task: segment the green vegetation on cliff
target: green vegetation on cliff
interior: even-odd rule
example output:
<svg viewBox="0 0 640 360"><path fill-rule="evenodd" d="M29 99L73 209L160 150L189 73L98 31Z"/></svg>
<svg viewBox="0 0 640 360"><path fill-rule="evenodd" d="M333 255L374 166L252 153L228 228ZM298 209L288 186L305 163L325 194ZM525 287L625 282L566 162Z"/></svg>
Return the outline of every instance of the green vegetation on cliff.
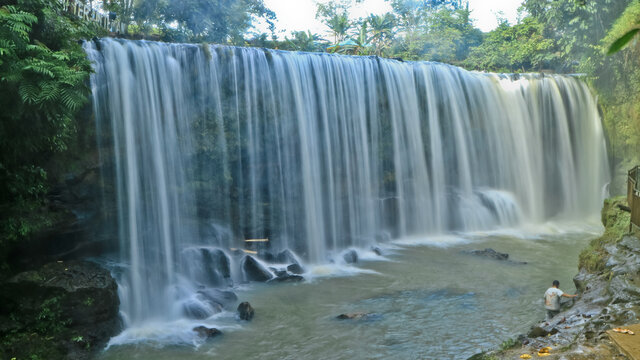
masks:
<svg viewBox="0 0 640 360"><path fill-rule="evenodd" d="M605 231L602 236L591 241L588 247L583 250L579 257L579 268L583 268L589 272L595 273L605 270L607 252L604 248L609 245L615 244L621 240L626 233L628 233L630 220L630 213L619 208L619 206L627 206L627 202L624 196L606 199L602 211L602 222L605 227Z"/></svg>
<svg viewBox="0 0 640 360"><path fill-rule="evenodd" d="M0 274L4 269L7 252L12 243L23 239L55 221L55 215L48 211L46 197L50 181L49 173L50 161L55 154L66 150L68 146L76 137L76 114L87 101L89 91L87 82L91 67L78 41L96 34L91 25L68 16L57 0L11 0L0 5L0 110L0 204Z"/></svg>

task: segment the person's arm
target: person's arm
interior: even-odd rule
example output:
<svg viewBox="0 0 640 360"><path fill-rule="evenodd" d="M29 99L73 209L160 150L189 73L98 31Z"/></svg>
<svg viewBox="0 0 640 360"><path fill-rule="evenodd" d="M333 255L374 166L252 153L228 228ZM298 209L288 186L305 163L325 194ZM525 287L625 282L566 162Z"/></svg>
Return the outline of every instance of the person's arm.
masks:
<svg viewBox="0 0 640 360"><path fill-rule="evenodd" d="M564 293L561 295L564 297L573 298L577 296L577 294L573 295L568 294Z"/></svg>

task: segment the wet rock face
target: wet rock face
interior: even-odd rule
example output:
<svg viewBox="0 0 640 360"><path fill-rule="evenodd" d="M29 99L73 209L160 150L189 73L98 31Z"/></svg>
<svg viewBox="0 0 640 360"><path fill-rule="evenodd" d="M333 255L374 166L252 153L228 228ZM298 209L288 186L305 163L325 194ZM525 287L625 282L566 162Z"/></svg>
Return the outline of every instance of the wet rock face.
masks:
<svg viewBox="0 0 640 360"><path fill-rule="evenodd" d="M122 325L118 314L119 302L116 283L108 271L93 263L84 261L50 263L37 270L20 273L0 286L0 329L0 337L8 339L0 350L0 358L26 358L42 350L48 355L41 358L53 359L60 358L88 358L91 353L101 350L110 338L120 331Z"/></svg>
<svg viewBox="0 0 640 360"><path fill-rule="evenodd" d="M206 339L210 339L222 334L223 333L219 330L215 328L208 328L204 326L197 326L199 327L194 327L193 330L195 332L201 337Z"/></svg>
<svg viewBox="0 0 640 360"><path fill-rule="evenodd" d="M292 264L286 267L287 271L293 274L299 275L304 273L304 270L301 265L297 264Z"/></svg>
<svg viewBox="0 0 640 360"><path fill-rule="evenodd" d="M344 261L349 264L356 263L358 262L358 255L356 251L352 249L344 253L343 256Z"/></svg>
<svg viewBox="0 0 640 360"><path fill-rule="evenodd" d="M242 320L250 321L254 316L255 312L253 308L250 304L249 302L243 302L238 305L238 306L237 310L239 318Z"/></svg>
<svg viewBox="0 0 640 360"><path fill-rule="evenodd" d="M243 272L245 279L248 281L265 282L271 279L273 276L269 270L259 263L257 260L247 254L241 261L241 268Z"/></svg>

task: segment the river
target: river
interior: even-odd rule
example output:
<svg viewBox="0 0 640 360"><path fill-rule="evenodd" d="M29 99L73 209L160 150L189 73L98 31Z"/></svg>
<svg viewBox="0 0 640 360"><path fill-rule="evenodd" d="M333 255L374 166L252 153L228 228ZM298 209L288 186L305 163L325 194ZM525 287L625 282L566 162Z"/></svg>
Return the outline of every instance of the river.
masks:
<svg viewBox="0 0 640 360"><path fill-rule="evenodd" d="M412 237L395 241L383 249L383 258L368 252L356 267L333 265L316 266L306 275L309 280L295 284L244 284L236 288L240 301L249 301L257 312L251 323L238 320L233 312L225 312L204 321L182 320L170 323L151 323L131 329L112 340L112 345L100 358L104 360L131 359L313 359L465 359L476 353L499 346L504 341L528 330L531 325L544 318L542 294L554 279L559 279L563 291L576 292L571 278L577 271L578 252L601 230L598 226L581 226L565 231L551 225L531 231L504 231L497 233L464 234L433 238ZM489 248L508 253L511 261L499 261L467 254L462 251ZM224 334L207 342L200 340L191 329L198 324L220 328ZM336 315L354 312L371 313L365 320L337 320Z"/></svg>

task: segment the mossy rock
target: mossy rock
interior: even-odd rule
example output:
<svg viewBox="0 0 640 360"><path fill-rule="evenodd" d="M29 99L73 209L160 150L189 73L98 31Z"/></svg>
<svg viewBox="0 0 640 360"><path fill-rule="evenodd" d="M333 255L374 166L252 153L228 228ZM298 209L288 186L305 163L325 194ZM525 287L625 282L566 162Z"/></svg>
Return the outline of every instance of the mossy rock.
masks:
<svg viewBox="0 0 640 360"><path fill-rule="evenodd" d="M80 359L89 358L95 351L99 350L122 328L118 313L119 303L116 284L110 273L96 264L84 261L50 263L37 270L20 273L0 286L0 358L55 359Z"/></svg>
<svg viewBox="0 0 640 360"><path fill-rule="evenodd" d="M591 273L596 273L604 271L608 256L605 246L617 243L622 240L623 236L628 233L630 221L630 213L619 208L619 205L627 206L626 197L621 196L612 198L605 199L601 214L601 218L602 222L605 227L605 231L602 236L593 240L579 255L579 268Z"/></svg>

